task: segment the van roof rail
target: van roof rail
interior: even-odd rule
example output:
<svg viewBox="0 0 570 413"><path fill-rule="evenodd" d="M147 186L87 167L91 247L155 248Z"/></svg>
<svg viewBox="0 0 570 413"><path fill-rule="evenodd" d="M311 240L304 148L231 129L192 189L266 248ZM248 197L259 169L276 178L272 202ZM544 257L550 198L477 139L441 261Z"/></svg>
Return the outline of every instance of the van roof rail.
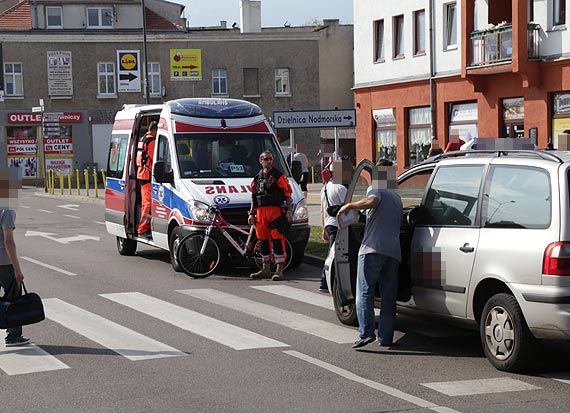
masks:
<svg viewBox="0 0 570 413"><path fill-rule="evenodd" d="M442 159L447 158L461 156L469 154L494 154L498 157L503 156L510 154L515 154L532 155L540 158L546 160L555 161L553 162L563 163L564 161L562 158L552 153L539 150L528 150L506 149L473 149L469 150L463 150L448 152L437 155L433 157L433 161L438 161Z"/></svg>

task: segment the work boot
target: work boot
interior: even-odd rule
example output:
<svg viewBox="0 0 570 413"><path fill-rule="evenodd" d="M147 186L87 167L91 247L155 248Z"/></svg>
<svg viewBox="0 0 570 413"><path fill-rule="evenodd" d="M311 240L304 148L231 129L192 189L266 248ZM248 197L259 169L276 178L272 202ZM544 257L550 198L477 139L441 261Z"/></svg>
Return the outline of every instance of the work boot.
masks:
<svg viewBox="0 0 570 413"><path fill-rule="evenodd" d="M271 275L270 262L264 262L261 270L257 272L253 273L250 274L250 278L253 279L259 279L263 278L268 277Z"/></svg>
<svg viewBox="0 0 570 413"><path fill-rule="evenodd" d="M282 279L283 278L283 274L284 264L277 264L277 267L275 272L272 276L272 280L274 281L278 281Z"/></svg>

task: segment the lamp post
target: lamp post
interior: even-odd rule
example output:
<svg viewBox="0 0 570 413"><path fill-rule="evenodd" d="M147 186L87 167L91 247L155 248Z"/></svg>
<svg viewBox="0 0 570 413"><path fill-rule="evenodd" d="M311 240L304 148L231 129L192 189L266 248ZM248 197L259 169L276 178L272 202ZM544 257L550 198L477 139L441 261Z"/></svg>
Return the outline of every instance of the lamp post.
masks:
<svg viewBox="0 0 570 413"><path fill-rule="evenodd" d="M144 79L143 78L144 86L144 99L146 104L150 103L149 102L149 96L148 71L148 67L147 46L146 23L145 0L141 0L142 2L142 13L143 33L144 63L143 71Z"/></svg>

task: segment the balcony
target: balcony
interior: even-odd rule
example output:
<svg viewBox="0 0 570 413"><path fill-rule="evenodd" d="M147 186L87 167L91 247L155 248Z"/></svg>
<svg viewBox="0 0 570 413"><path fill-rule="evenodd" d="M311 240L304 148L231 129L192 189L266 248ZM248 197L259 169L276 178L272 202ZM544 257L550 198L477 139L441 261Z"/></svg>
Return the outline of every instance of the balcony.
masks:
<svg viewBox="0 0 570 413"><path fill-rule="evenodd" d="M512 24L506 24L504 23L497 26L491 26L480 31L476 31L470 34L472 49L470 67L483 67L489 65L494 65L504 63L508 63L512 61ZM539 24L528 23L528 60L534 60L539 59Z"/></svg>

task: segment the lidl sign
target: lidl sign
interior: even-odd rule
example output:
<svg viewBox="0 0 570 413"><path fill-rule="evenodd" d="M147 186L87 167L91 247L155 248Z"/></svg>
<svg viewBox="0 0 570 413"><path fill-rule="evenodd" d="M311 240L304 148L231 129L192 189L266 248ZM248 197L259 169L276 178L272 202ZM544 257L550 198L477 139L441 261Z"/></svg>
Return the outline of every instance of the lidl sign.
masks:
<svg viewBox="0 0 570 413"><path fill-rule="evenodd" d="M137 50L132 51L120 50L117 53L118 81L118 92L141 92L140 67L140 52Z"/></svg>

